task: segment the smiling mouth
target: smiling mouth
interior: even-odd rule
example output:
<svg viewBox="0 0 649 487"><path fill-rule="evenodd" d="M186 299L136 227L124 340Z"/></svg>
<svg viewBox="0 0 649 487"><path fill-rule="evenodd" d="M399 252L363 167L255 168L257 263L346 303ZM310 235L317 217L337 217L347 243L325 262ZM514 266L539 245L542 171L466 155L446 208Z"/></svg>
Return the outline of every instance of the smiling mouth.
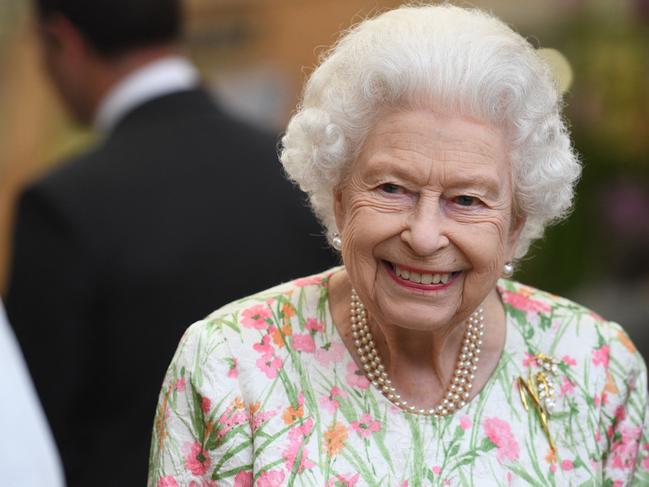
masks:
<svg viewBox="0 0 649 487"><path fill-rule="evenodd" d="M386 261L384 262L392 278L405 285L415 286L419 288L425 287L428 288L436 288L445 287L455 279L462 271L430 271L405 267Z"/></svg>

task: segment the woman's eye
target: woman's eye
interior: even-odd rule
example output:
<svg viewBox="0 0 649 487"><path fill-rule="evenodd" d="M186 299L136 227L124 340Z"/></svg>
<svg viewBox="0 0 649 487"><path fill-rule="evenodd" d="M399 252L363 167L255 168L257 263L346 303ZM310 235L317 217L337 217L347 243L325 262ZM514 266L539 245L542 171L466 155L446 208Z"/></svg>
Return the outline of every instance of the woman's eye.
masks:
<svg viewBox="0 0 649 487"><path fill-rule="evenodd" d="M479 203L479 201L476 197L464 195L462 195L455 198L454 199L455 201L458 205L468 207L473 206Z"/></svg>
<svg viewBox="0 0 649 487"><path fill-rule="evenodd" d="M402 192L403 192L403 188L398 185L391 183L385 183L380 186L381 190L386 193L391 194L398 194Z"/></svg>

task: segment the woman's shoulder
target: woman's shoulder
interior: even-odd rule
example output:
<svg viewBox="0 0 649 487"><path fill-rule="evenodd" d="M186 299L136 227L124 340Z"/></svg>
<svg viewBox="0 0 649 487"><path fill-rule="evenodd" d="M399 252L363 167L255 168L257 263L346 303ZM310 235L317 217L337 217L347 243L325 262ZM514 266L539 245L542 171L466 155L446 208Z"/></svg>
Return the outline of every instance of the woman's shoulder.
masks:
<svg viewBox="0 0 649 487"><path fill-rule="evenodd" d="M333 268L317 274L299 278L233 301L212 312L205 318L195 323L188 328L182 342L192 342L198 340L202 342L208 341L213 343L227 341L231 342L234 346L249 339L259 340L259 333L249 333L258 330L266 330L270 327L281 325L287 316L295 312L299 300L300 309L309 309L326 304L327 290L329 278L339 268Z"/></svg>
<svg viewBox="0 0 649 487"><path fill-rule="evenodd" d="M497 285L507 314L521 333L528 349L552 350L570 362L572 357L582 355L593 366L608 365L610 355L614 356L623 368L634 367L644 368L644 363L636 348L620 324L606 319L592 310L569 299L515 281L500 279Z"/></svg>

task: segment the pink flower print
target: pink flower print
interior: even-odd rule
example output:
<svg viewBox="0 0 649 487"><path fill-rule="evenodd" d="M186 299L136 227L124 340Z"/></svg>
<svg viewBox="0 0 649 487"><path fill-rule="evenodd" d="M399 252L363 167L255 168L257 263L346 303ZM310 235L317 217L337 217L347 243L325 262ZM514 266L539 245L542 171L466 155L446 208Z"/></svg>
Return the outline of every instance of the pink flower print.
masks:
<svg viewBox="0 0 649 487"><path fill-rule="evenodd" d="M556 463L552 463L549 468L552 473L555 473L557 469L557 467Z"/></svg>
<svg viewBox="0 0 649 487"><path fill-rule="evenodd" d="M471 416L465 415L460 419L460 426L463 430L467 430L471 428L472 424L472 421L470 417Z"/></svg>
<svg viewBox="0 0 649 487"><path fill-rule="evenodd" d="M237 378L238 374L238 362L236 358L229 358L227 360L229 364L229 369L227 375L228 377L233 379Z"/></svg>
<svg viewBox="0 0 649 487"><path fill-rule="evenodd" d="M270 379L277 377L278 371L283 365L283 361L279 358L271 354L265 354L257 360L256 364L260 371L262 372Z"/></svg>
<svg viewBox="0 0 649 487"><path fill-rule="evenodd" d="M292 339L292 344L294 349L298 351L309 353L313 353L315 350L315 343L311 335L307 333L302 334L293 334Z"/></svg>
<svg viewBox="0 0 649 487"><path fill-rule="evenodd" d="M250 422L251 424L251 428L253 433L263 425L269 419L273 417L278 413L274 410L270 410L268 411L262 411L252 414Z"/></svg>
<svg viewBox="0 0 649 487"><path fill-rule="evenodd" d="M198 442L190 443L185 445L185 449L187 452L185 458L185 464L188 470L190 470L193 475L198 476L204 475L210 467L211 460L207 451L203 449L202 445Z"/></svg>
<svg viewBox="0 0 649 487"><path fill-rule="evenodd" d="M321 283L323 279L321 276L311 276L307 277L294 280L293 283L295 286L302 287L321 284Z"/></svg>
<svg viewBox="0 0 649 487"><path fill-rule="evenodd" d="M620 434L618 439L612 443L611 449L612 467L618 469L625 470L629 470L633 468L635 464L639 446L639 440L642 433L642 428L625 425L618 430Z"/></svg>
<svg viewBox="0 0 649 487"><path fill-rule="evenodd" d="M330 396L322 396L320 399L320 404L325 410L331 414L334 414L340 405L337 400L334 399Z"/></svg>
<svg viewBox="0 0 649 487"><path fill-rule="evenodd" d="M601 432L598 430L596 430L594 435L596 442L600 442L601 438Z"/></svg>
<svg viewBox="0 0 649 487"><path fill-rule="evenodd" d="M308 451L304 446L304 437L300 434L296 434L290 435L296 430L295 428L289 432L289 444L282 454L285 461L285 466L288 471L292 471L296 464L297 458L301 450L301 457L299 465L297 467L297 473L302 473L305 469L309 469L316 465L308 457Z"/></svg>
<svg viewBox="0 0 649 487"><path fill-rule="evenodd" d="M347 372L346 379L350 387L355 387L361 389L367 389L369 385L369 381L365 375L356 365L353 361L349 361L347 368Z"/></svg>
<svg viewBox="0 0 649 487"><path fill-rule="evenodd" d="M241 471L235 476L234 481L234 487L253 487L253 476L251 471Z"/></svg>
<svg viewBox="0 0 649 487"><path fill-rule="evenodd" d="M218 419L218 435L221 437L225 436L233 428L250 420L249 419L246 409L235 409L231 404Z"/></svg>
<svg viewBox="0 0 649 487"><path fill-rule="evenodd" d="M623 421L626 417L626 411L623 405L619 405L616 409L615 412L615 416L616 420L618 423Z"/></svg>
<svg viewBox="0 0 649 487"><path fill-rule="evenodd" d="M259 343L253 344L253 349L258 352L262 354L273 354L273 348L271 344L271 339L270 335L264 335Z"/></svg>
<svg viewBox="0 0 649 487"><path fill-rule="evenodd" d="M536 366L537 364L536 355L531 354L527 352L525 352L525 356L523 360L523 365L524 367L528 367L531 365Z"/></svg>
<svg viewBox="0 0 649 487"><path fill-rule="evenodd" d="M170 475L166 475L168 476L161 477L158 481L156 485L156 487L178 487L178 484L174 477Z"/></svg>
<svg viewBox="0 0 649 487"><path fill-rule="evenodd" d="M567 365L570 366L576 366L576 360L568 355L564 355L561 360Z"/></svg>
<svg viewBox="0 0 649 487"><path fill-rule="evenodd" d="M242 312L242 324L247 327L260 330L267 329L272 316L271 312L267 305L263 304L259 304L247 309Z"/></svg>
<svg viewBox="0 0 649 487"><path fill-rule="evenodd" d="M356 473L357 474L338 474L335 479L330 479L327 483L327 487L354 487L359 480L360 474Z"/></svg>
<svg viewBox="0 0 649 487"><path fill-rule="evenodd" d="M186 386L186 382L184 377L180 377L176 382L174 385L174 387L178 392L182 392L185 390Z"/></svg>
<svg viewBox="0 0 649 487"><path fill-rule="evenodd" d="M593 350L592 355L592 361L595 366L601 365L605 368L609 367L608 366L609 356L609 345L604 345L599 348L595 350Z"/></svg>
<svg viewBox="0 0 649 487"><path fill-rule="evenodd" d="M189 487L218 487L217 484L215 480L208 479L205 479L201 480L200 484L196 481L194 480L190 482Z"/></svg>
<svg viewBox="0 0 649 487"><path fill-rule="evenodd" d="M566 459L561 462L561 469L565 471L568 471L573 470L574 466L573 462L570 460Z"/></svg>
<svg viewBox="0 0 649 487"><path fill-rule="evenodd" d="M321 348L318 349L315 354L315 357L319 364L325 366L342 361L345 351L345 347L340 341L335 343L330 343Z"/></svg>
<svg viewBox="0 0 649 487"><path fill-rule="evenodd" d="M641 461L641 465L643 469L649 471L649 456L647 456Z"/></svg>
<svg viewBox="0 0 649 487"><path fill-rule="evenodd" d="M338 397L343 398L347 397L347 394L337 386L333 386L331 390L329 395L321 397L320 404L332 415L340 405L339 401L336 398Z"/></svg>
<svg viewBox="0 0 649 487"><path fill-rule="evenodd" d="M564 377L563 382L560 388L560 392L561 396L570 395L573 393L575 387L573 383L566 377Z"/></svg>
<svg viewBox="0 0 649 487"><path fill-rule="evenodd" d="M551 310L551 306L541 301L532 299L520 293L516 293L504 290L502 292L502 301L510 305L514 308L531 313L549 313Z"/></svg>
<svg viewBox="0 0 649 487"><path fill-rule="evenodd" d="M201 401L201 407L202 411L206 414L209 413L209 412L211 408L211 402L209 398L205 397L203 397Z"/></svg>
<svg viewBox="0 0 649 487"><path fill-rule="evenodd" d="M399 487L408 487L409 484L407 480L406 480L402 482Z"/></svg>
<svg viewBox="0 0 649 487"><path fill-rule="evenodd" d="M440 466L433 466L432 469L433 474L438 475L440 474L442 470Z"/></svg>
<svg viewBox="0 0 649 487"><path fill-rule="evenodd" d="M255 484L258 487L277 487L281 486L285 478L285 474L284 471L278 469L276 470L268 470L261 473L257 480Z"/></svg>
<svg viewBox="0 0 649 487"><path fill-rule="evenodd" d="M495 417L487 418L483 423L483 427L488 438L497 448L497 458L502 463L516 460L519 456L519 446L511 431L510 425L505 421Z"/></svg>
<svg viewBox="0 0 649 487"><path fill-rule="evenodd" d="M380 431L381 427L380 421L375 420L370 414L365 413L360 416L359 420L351 423L351 427L363 438L367 438L373 433Z"/></svg>
<svg viewBox="0 0 649 487"><path fill-rule="evenodd" d="M314 318L309 318L306 322L304 326L306 330L314 331L318 332L324 330L324 323Z"/></svg>

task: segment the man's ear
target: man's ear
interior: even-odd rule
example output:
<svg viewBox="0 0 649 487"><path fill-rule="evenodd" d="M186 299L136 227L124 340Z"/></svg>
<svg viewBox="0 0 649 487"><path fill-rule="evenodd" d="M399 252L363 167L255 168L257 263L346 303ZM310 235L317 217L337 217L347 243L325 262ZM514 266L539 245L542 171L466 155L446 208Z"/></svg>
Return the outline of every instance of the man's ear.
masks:
<svg viewBox="0 0 649 487"><path fill-rule="evenodd" d="M92 47L79 29L67 18L60 14L52 14L39 22L39 28L40 36L45 45L46 50L53 53L57 53L74 62L77 62L85 58L94 51Z"/></svg>

